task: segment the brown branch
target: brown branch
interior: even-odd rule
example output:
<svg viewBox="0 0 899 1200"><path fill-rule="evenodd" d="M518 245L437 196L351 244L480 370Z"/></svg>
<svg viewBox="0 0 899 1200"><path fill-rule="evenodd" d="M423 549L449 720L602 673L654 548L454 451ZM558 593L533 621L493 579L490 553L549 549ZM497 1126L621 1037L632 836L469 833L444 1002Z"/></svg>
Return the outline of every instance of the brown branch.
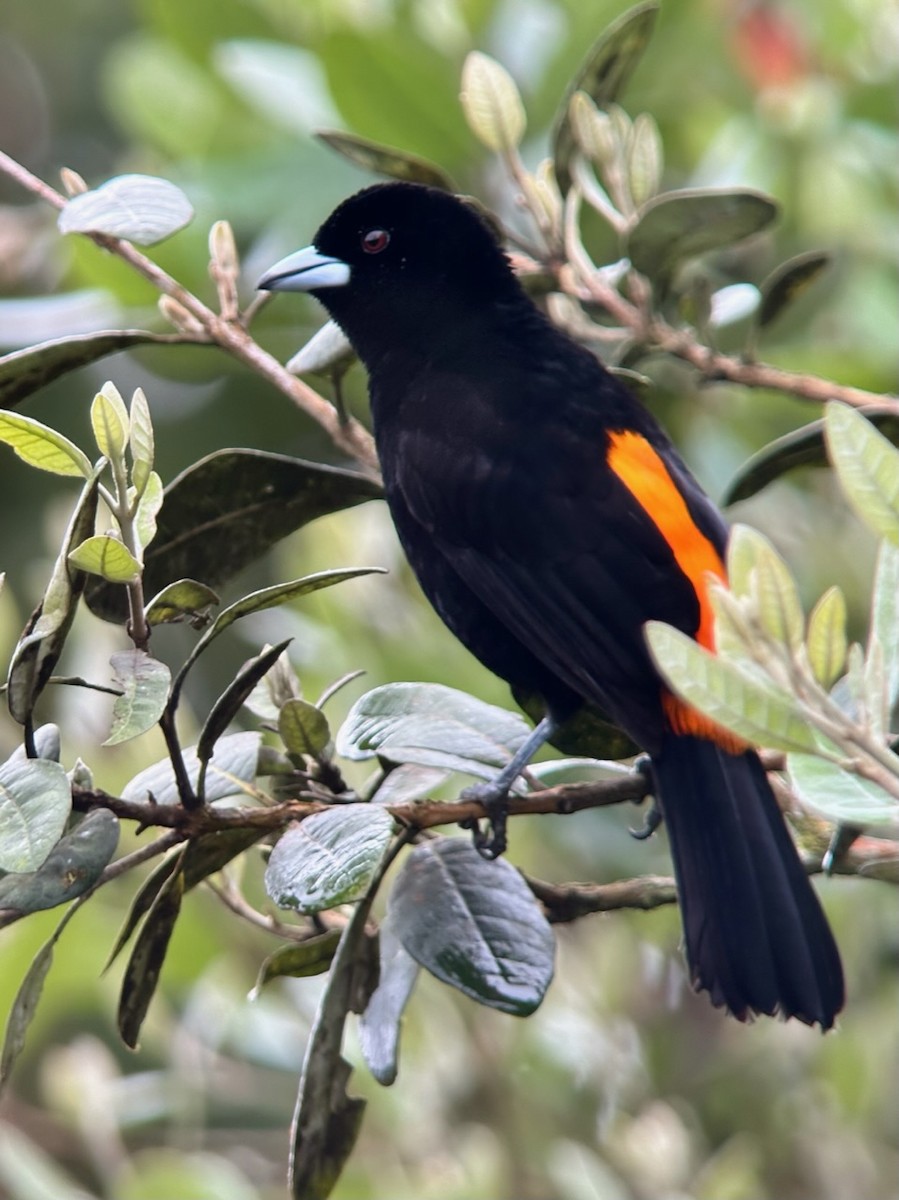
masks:
<svg viewBox="0 0 899 1200"><path fill-rule="evenodd" d="M603 884L571 883L555 884L525 876L528 887L545 908L550 923L570 922L588 914L624 909L650 910L665 905L676 903L678 896L673 878L658 876L646 876Z"/></svg>
<svg viewBox="0 0 899 1200"><path fill-rule="evenodd" d="M377 458L372 437L359 422L342 420L335 407L300 379L292 375L275 358L260 347L239 320L228 320L216 313L128 241L98 233L87 233L88 237L97 245L124 261L163 294L171 297L198 321L208 339L265 378L322 427L337 447L357 461L368 475L377 476ZM67 198L0 150L0 170L33 194L60 210L66 206Z"/></svg>

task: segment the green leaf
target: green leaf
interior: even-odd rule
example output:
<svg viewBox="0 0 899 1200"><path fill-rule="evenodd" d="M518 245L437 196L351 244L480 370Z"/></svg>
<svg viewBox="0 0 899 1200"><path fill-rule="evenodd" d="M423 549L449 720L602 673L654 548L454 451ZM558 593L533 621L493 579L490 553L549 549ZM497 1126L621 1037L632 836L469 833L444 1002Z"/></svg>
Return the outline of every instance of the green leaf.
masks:
<svg viewBox="0 0 899 1200"><path fill-rule="evenodd" d="M857 410L838 402L829 402L825 408L825 433L829 453L842 487L851 505L865 523L879 535L899 545L899 451Z"/></svg>
<svg viewBox="0 0 899 1200"><path fill-rule="evenodd" d="M885 701L888 713L892 712L899 702L899 549L886 540L880 544L872 594L868 654L876 644L881 649L884 677Z"/></svg>
<svg viewBox="0 0 899 1200"><path fill-rule="evenodd" d="M91 422L97 446L101 454L114 463L122 463L130 432L130 424L128 411L118 390L112 382L107 382L95 396L90 412Z"/></svg>
<svg viewBox="0 0 899 1200"><path fill-rule="evenodd" d="M247 708L259 719L277 725L281 708L290 701L301 697L301 686L286 651L276 662L248 697L245 703Z"/></svg>
<svg viewBox="0 0 899 1200"><path fill-rule="evenodd" d="M609 25L590 49L584 62L571 81L560 104L552 135L552 153L558 185L564 194L571 185L570 162L574 146L574 139L570 123L570 101L577 91L585 92L601 110L619 98L648 45L660 5L654 0L634 6Z"/></svg>
<svg viewBox="0 0 899 1200"><path fill-rule="evenodd" d="M19 873L35 871L40 867L62 835L71 810L70 785L63 767L58 763L42 759L11 758L0 765L0 870Z"/></svg>
<svg viewBox="0 0 899 1200"><path fill-rule="evenodd" d="M290 755L309 756L317 760L324 756L331 740L331 736L327 718L319 708L301 699L289 699L281 708L278 717L278 730L287 751Z"/></svg>
<svg viewBox="0 0 899 1200"><path fill-rule="evenodd" d="M809 664L816 680L828 690L839 676L845 663L848 645L846 631L847 610L845 598L839 587L833 585L821 596L809 616L806 638L806 646Z"/></svg>
<svg viewBox="0 0 899 1200"><path fill-rule="evenodd" d="M163 486L160 476L154 471L150 471L147 475L134 518L134 532L140 549L143 553L154 539L157 532L157 517L164 499Z"/></svg>
<svg viewBox="0 0 899 1200"><path fill-rule="evenodd" d="M400 180L422 184L450 192L457 191L453 181L443 169L430 161L405 151L386 146L355 134L333 130L317 130L314 137L355 165L377 174Z"/></svg>
<svg viewBox="0 0 899 1200"><path fill-rule="evenodd" d="M804 619L797 586L787 565L764 535L746 525L738 524L732 528L727 551L728 577L731 589L738 599L751 596L760 626L772 639L790 650L797 650L803 641Z"/></svg>
<svg viewBox="0 0 899 1200"><path fill-rule="evenodd" d="M682 698L714 721L752 743L786 751L817 749L817 743L813 732L801 715L796 701L789 693L777 687L766 677L750 670L752 665L730 661L712 654L681 631L653 620L645 628L647 642L654 661L671 688Z"/></svg>
<svg viewBox="0 0 899 1200"><path fill-rule="evenodd" d="M96 189L72 197L60 213L57 222L61 233L99 234L128 240L143 246L152 245L170 236L188 224L194 216L192 206L181 189L167 180L146 175L128 174L113 178Z"/></svg>
<svg viewBox="0 0 899 1200"><path fill-rule="evenodd" d="M201 763L206 763L212 756L215 745L256 685L276 661L289 644L290 638L274 647L271 647L245 664L231 683L217 699L207 717L197 743L196 754Z"/></svg>
<svg viewBox="0 0 899 1200"><path fill-rule="evenodd" d="M843 769L837 764L814 755L790 753L787 764L793 788L805 803L827 819L837 823L863 827L889 825L899 827L899 801L874 782ZM895 758L895 773L899 777L899 758Z"/></svg>
<svg viewBox="0 0 899 1200"><path fill-rule="evenodd" d="M152 598L145 608L145 617L149 625L154 626L165 624L179 623L187 619L193 624L206 618L209 608L220 603L219 596L210 588L204 584L192 579L182 579L168 585Z"/></svg>
<svg viewBox="0 0 899 1200"><path fill-rule="evenodd" d="M663 152L661 139L657 123L650 114L642 113L635 118L625 149L628 185L633 202L638 207L651 199L657 192L663 168Z"/></svg>
<svg viewBox="0 0 899 1200"><path fill-rule="evenodd" d="M91 462L81 450L65 436L31 418L12 412L0 412L0 442L7 444L17 456L29 465L48 472L61 475L90 477L93 469Z"/></svg>
<svg viewBox="0 0 899 1200"><path fill-rule="evenodd" d="M766 328L776 321L799 296L805 292L830 264L831 257L827 252L813 251L798 255L779 265L761 284L761 299L756 320L760 329Z"/></svg>
<svg viewBox="0 0 899 1200"><path fill-rule="evenodd" d="M378 756L394 763L414 763L462 772L489 780L506 764L530 733L530 728L518 714L484 703L460 691L437 684L399 683L376 688L362 696L352 707L336 736L337 753L354 761Z"/></svg>
<svg viewBox="0 0 899 1200"><path fill-rule="evenodd" d="M766 485L792 469L802 466L827 466L828 459L824 436L824 421L820 420L808 424L769 443L749 459L731 480L722 499L722 504L726 506L754 495ZM877 408L873 406L865 409L865 415L894 445L899 444L899 418L893 408Z"/></svg>
<svg viewBox="0 0 899 1200"><path fill-rule="evenodd" d="M217 741L206 775L205 799L208 804L237 795L245 795L252 786L256 777L262 735L256 731L245 731L224 736ZM123 799L146 802L152 798L157 804L177 804L179 799L176 783L170 760L166 758L139 772L122 789ZM187 747L182 752L185 768L192 785L196 789L200 766L195 747Z"/></svg>
<svg viewBox="0 0 899 1200"><path fill-rule="evenodd" d="M416 983L420 969L417 962L407 952L394 932L392 918L388 915L381 925L379 932L379 981L360 1019L359 1026L360 1049L372 1075L382 1086L389 1086L395 1081L398 1071L398 1057L400 1025L403 1013Z"/></svg>
<svg viewBox="0 0 899 1200"><path fill-rule="evenodd" d="M90 574L99 575L109 583L123 584L131 582L140 573L141 565L125 546L121 540L111 534L90 536L69 552L68 561L75 568Z"/></svg>
<svg viewBox="0 0 899 1200"><path fill-rule="evenodd" d="M383 807L363 804L348 804L315 814L285 832L272 850L265 874L265 886L269 895L279 907L296 909L301 912L317 912L358 899L366 891L386 852L392 836L393 820Z"/></svg>
<svg viewBox="0 0 899 1200"><path fill-rule="evenodd" d="M35 392L67 373L107 356L143 344L188 344L190 339L178 335L153 333L141 330L114 330L54 339L0 356L0 408L7 409L15 407ZM80 469L72 474L84 474Z"/></svg>
<svg viewBox="0 0 899 1200"><path fill-rule="evenodd" d="M172 934L180 912L184 889L184 878L179 864L160 890L148 912L123 975L117 1014L117 1026L123 1042L132 1049L137 1049L140 1030L156 988Z"/></svg>
<svg viewBox="0 0 899 1200"><path fill-rule="evenodd" d="M170 668L141 649L132 649L114 653L110 658L115 684L123 693L114 700L110 733L103 745L117 745L143 734L155 725L161 716L167 702L171 677Z"/></svg>
<svg viewBox="0 0 899 1200"><path fill-rule="evenodd" d="M379 484L359 473L259 451L227 450L214 453L187 469L166 488L156 537L144 556L144 589L151 596L179 578L198 578L215 589L256 560L275 543L316 518L381 496ZM88 589L86 600L94 614L119 624L128 618L127 599L120 588L98 583Z"/></svg>
<svg viewBox="0 0 899 1200"><path fill-rule="evenodd" d="M325 932L308 938L300 942L292 942L280 947L263 961L254 986L250 994L250 999L255 999L265 985L273 979L282 977L305 978L325 973L330 967L340 939L341 930L331 929Z"/></svg>
<svg viewBox="0 0 899 1200"><path fill-rule="evenodd" d="M317 374L332 378L342 376L356 360L356 354L346 336L334 321L328 320L313 336L285 365L287 370L296 375Z"/></svg>
<svg viewBox="0 0 899 1200"><path fill-rule="evenodd" d="M691 258L732 245L767 228L778 215L777 204L769 197L750 189L694 189L663 193L646 203L638 212L637 219L626 240L625 251L635 269L666 287L679 266Z"/></svg>
<svg viewBox="0 0 899 1200"><path fill-rule="evenodd" d="M133 393L130 412L130 446L132 461L132 482L138 495L142 495L151 474L155 458L155 444L151 413L143 390L138 387Z"/></svg>
<svg viewBox="0 0 899 1200"><path fill-rule="evenodd" d="M405 763L393 768L381 783L371 798L371 802L388 807L404 805L428 797L449 778L450 772L444 769L422 766L410 763Z"/></svg>
<svg viewBox="0 0 899 1200"><path fill-rule="evenodd" d="M7 698L10 714L21 724L27 724L37 700L51 675L65 644L86 579L85 574L72 566L68 560L69 551L92 532L96 516L98 471L94 473L84 487L68 527L45 594L32 615L15 649L9 669Z"/></svg>
<svg viewBox="0 0 899 1200"><path fill-rule="evenodd" d="M24 914L52 908L75 899L92 887L112 858L118 844L119 824L115 816L106 809L96 809L85 816L73 831L59 840L37 871L29 873L10 873L0 877L0 910L10 910Z"/></svg>
<svg viewBox="0 0 899 1200"><path fill-rule="evenodd" d="M502 154L517 149L526 130L526 115L518 87L509 72L493 58L478 51L471 51L463 64L461 100L463 111L470 128L482 145L493 152Z"/></svg>
<svg viewBox="0 0 899 1200"><path fill-rule="evenodd" d="M389 910L395 934L410 955L437 978L483 1004L514 1015L526 1016L538 1007L553 977L554 937L540 906L518 871L504 860L483 860L467 838L440 838L417 845L407 858L390 894Z"/></svg>

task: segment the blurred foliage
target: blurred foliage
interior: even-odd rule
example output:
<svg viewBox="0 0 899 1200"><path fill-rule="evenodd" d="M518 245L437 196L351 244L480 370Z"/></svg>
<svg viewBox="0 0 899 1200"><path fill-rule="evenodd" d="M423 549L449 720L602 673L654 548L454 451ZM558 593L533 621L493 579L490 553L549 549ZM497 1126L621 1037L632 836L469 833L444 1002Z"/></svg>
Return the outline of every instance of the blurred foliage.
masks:
<svg viewBox="0 0 899 1200"><path fill-rule="evenodd" d="M556 979L541 1009L524 1023L486 1011L426 978L407 1013L399 1084L385 1092L361 1069L351 1083L370 1103L357 1150L334 1194L339 1200L511 1200L658 1197L884 1200L899 1173L895 1110L897 936L889 889L843 879L819 885L846 958L850 1001L838 1032L824 1039L805 1028L765 1021L744 1029L689 992L678 947L677 913L617 914L562 928ZM589 43L622 9L610 0L133 0L91 0L54 8L6 0L0 46L0 147L49 180L66 164L95 185L120 171L159 173L186 190L199 219L153 253L187 286L208 297L206 230L214 219L232 222L243 258L244 300L263 267L305 240L337 200L369 179L313 138L315 127L341 127L428 158L515 223L504 180L468 132L457 98L462 62L472 47L489 52L509 69L526 99L528 166L545 156L555 110ZM99 975L133 887L107 886L64 935L14 1083L0 1110L0 1192L15 1200L173 1197L260 1200L283 1195L286 1122L321 980L275 980L250 1005L245 998L274 939L234 920L208 891L185 901L137 1060L122 1049L112 1025L119 970ZM653 41L624 98L628 112L654 114L665 146L664 187L759 187L779 200L780 224L715 261L720 283L763 279L789 256L823 249L835 257L828 274L763 335L758 353L768 361L879 392L895 388L896 245L895 12L878 0L745 4L736 0L665 0ZM365 563L391 570L303 600L303 607L246 617L193 672L182 716L204 712L258 644L294 634L291 656L311 697L347 671L365 668L368 687L402 678L440 681L506 705L505 689L459 648L418 596L381 505L373 502L315 522L230 584L223 602L276 580ZM213 351L146 346L56 381L29 403L29 414L85 444L89 397L111 376L125 395L140 384L152 398L159 474L167 481L205 454L233 445L335 463L327 437L263 381ZM67 333L114 327L161 328L151 287L86 241L56 237L52 214L0 177L0 351ZM765 530L793 567L806 602L836 582L847 596L850 632L864 629L874 542L840 502L828 473L804 467L739 505L739 517ZM640 365L653 378L653 403L712 494L718 494L749 453L819 415L806 401L698 381L689 369L667 359ZM48 479L5 457L0 485L8 588L0 595L0 648L7 658L53 563L74 498L72 481ZM600 879L665 869L664 844L636 845L625 835L628 813L605 811L514 821L513 861L539 877ZM106 737L111 701L57 689L52 716L62 729L64 763ZM41 913L5 931L0 1007L7 1012L24 971L59 917ZM283 362L321 321L313 304L273 304L260 318L256 334ZM63 662L69 673L106 680L115 630L85 616ZM156 735L103 751L104 787L113 792L164 751ZM618 257L613 237L599 220L587 218L584 240L598 263ZM154 633L154 651L175 663L194 640L176 627ZM365 416L364 378L356 367L344 385L351 410ZM259 860L245 866L247 892L263 904ZM742 344L740 324L717 331L722 350ZM7 721L0 729L4 758L20 735ZM330 701L336 719L362 688Z"/></svg>

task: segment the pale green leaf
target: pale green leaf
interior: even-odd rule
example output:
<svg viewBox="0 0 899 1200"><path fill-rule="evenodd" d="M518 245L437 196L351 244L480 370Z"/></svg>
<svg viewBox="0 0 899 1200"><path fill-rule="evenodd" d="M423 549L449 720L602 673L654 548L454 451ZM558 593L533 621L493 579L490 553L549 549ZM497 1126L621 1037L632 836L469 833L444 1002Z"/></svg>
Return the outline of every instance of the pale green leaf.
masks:
<svg viewBox="0 0 899 1200"><path fill-rule="evenodd" d="M13 758L0 765L0 870L12 872L31 872L39 868L63 833L71 808L70 786L64 769L59 763L43 759L29 759Z"/></svg>
<svg viewBox="0 0 899 1200"><path fill-rule="evenodd" d="M899 545L899 452L861 413L847 405L831 401L825 408L825 434L830 457L847 498L862 520L879 535Z"/></svg>
<svg viewBox="0 0 899 1200"><path fill-rule="evenodd" d="M626 146L626 161L629 190L634 204L639 207L656 194L662 174L663 154L661 138L656 120L648 114L642 113L635 117Z"/></svg>
<svg viewBox="0 0 899 1200"><path fill-rule="evenodd" d="M107 382L95 396L91 406L90 417L96 443L100 453L112 462L118 463L122 462L129 435L129 421L128 412L119 391L112 382Z"/></svg>
<svg viewBox="0 0 899 1200"><path fill-rule="evenodd" d="M140 564L119 539L110 534L92 536L73 549L68 556L68 560L71 565L90 574L97 575L112 583L128 583L138 575L141 568Z"/></svg>
<svg viewBox="0 0 899 1200"><path fill-rule="evenodd" d="M117 745L146 732L158 722L167 701L171 676L167 666L144 651L135 648L114 653L110 660L114 673L115 685L122 689L122 695L117 697L114 703L110 733L103 745Z"/></svg>
<svg viewBox="0 0 899 1200"><path fill-rule="evenodd" d="M209 608L219 603L219 597L213 590L202 583L191 579L182 579L170 584L150 600L145 609L146 620L151 625L178 623L190 618L192 622L204 619Z"/></svg>
<svg viewBox="0 0 899 1200"><path fill-rule="evenodd" d="M145 394L141 388L136 388L132 397L130 413L130 446L132 461L131 479L137 494L141 495L153 468L155 457L155 442L151 414Z"/></svg>
<svg viewBox="0 0 899 1200"><path fill-rule="evenodd" d="M461 101L466 120L478 140L489 150L499 153L509 152L518 146L526 130L526 115L517 85L507 70L488 55L473 50L467 57L463 66Z"/></svg>
<svg viewBox="0 0 899 1200"><path fill-rule="evenodd" d="M142 552L152 542L156 534L156 518L162 506L164 498L164 491L161 477L154 471L149 471L143 491L140 497L134 519L134 529L138 544Z"/></svg>
<svg viewBox="0 0 899 1200"><path fill-rule="evenodd" d="M286 749L289 754L320 759L326 754L331 738L328 722L323 712L315 706L299 698L291 698L281 707L278 717L278 730Z"/></svg>
<svg viewBox="0 0 899 1200"><path fill-rule="evenodd" d="M113 178L94 190L83 193L70 199L58 216L58 227L62 233L98 234L127 239L140 245L152 245L175 233L189 223L193 216L193 209L183 191L168 180L147 175L127 174Z"/></svg>
<svg viewBox="0 0 899 1200"><path fill-rule="evenodd" d="M839 676L845 662L847 650L846 624L847 612L845 599L839 587L833 586L822 595L809 616L806 638L806 648L810 667L817 681L825 688L830 688Z"/></svg>
<svg viewBox="0 0 899 1200"><path fill-rule="evenodd" d="M13 412L0 412L0 442L7 444L27 464L48 472L61 475L90 477L93 468L89 459L75 444L61 434L33 419Z"/></svg>
<svg viewBox="0 0 899 1200"><path fill-rule="evenodd" d="M652 621L645 626L647 642L656 665L672 689L684 700L714 721L752 743L783 750L814 750L817 744L813 731L802 717L794 698L745 664L734 662L714 655L681 631L660 622Z"/></svg>
<svg viewBox="0 0 899 1200"><path fill-rule="evenodd" d="M748 598L752 601L756 616L762 628L778 643L794 650L802 644L804 629L804 619L797 586L787 565L765 536L746 525L737 524L732 529L728 545L727 557L728 577L733 592L739 599Z"/></svg>
<svg viewBox="0 0 899 1200"><path fill-rule="evenodd" d="M869 649L876 643L881 646L887 709L890 713L899 702L899 548L885 540L880 544L872 596L869 642Z"/></svg>
<svg viewBox="0 0 899 1200"><path fill-rule="evenodd" d="M843 769L832 761L811 754L790 753L787 765L793 788L805 803L829 820L837 823L864 827L870 825L893 825L899 827L899 801L874 782ZM899 758L895 758L895 774L899 779Z"/></svg>

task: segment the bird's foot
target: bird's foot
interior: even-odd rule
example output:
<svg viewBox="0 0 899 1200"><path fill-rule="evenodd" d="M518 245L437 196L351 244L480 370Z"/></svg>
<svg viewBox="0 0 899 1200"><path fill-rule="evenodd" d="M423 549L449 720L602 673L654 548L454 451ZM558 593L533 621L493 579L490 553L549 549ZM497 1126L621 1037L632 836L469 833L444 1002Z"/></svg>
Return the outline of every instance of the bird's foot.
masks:
<svg viewBox="0 0 899 1200"><path fill-rule="evenodd" d="M638 829L629 829L631 836L638 840L647 840L659 827L663 821L663 814L654 796L652 796L651 803L642 827ZM651 758L647 755L641 755L635 760L634 770L643 776L647 784L647 793L651 792L654 786L654 781Z"/></svg>
<svg viewBox="0 0 899 1200"><path fill-rule="evenodd" d="M475 818L461 822L462 827L473 830L473 844L478 853L486 859L493 860L499 857L506 851L507 843L508 789L489 782L485 782L472 785L464 789L460 796L461 800L478 802L484 807L487 820L487 829L482 831L479 819Z"/></svg>

